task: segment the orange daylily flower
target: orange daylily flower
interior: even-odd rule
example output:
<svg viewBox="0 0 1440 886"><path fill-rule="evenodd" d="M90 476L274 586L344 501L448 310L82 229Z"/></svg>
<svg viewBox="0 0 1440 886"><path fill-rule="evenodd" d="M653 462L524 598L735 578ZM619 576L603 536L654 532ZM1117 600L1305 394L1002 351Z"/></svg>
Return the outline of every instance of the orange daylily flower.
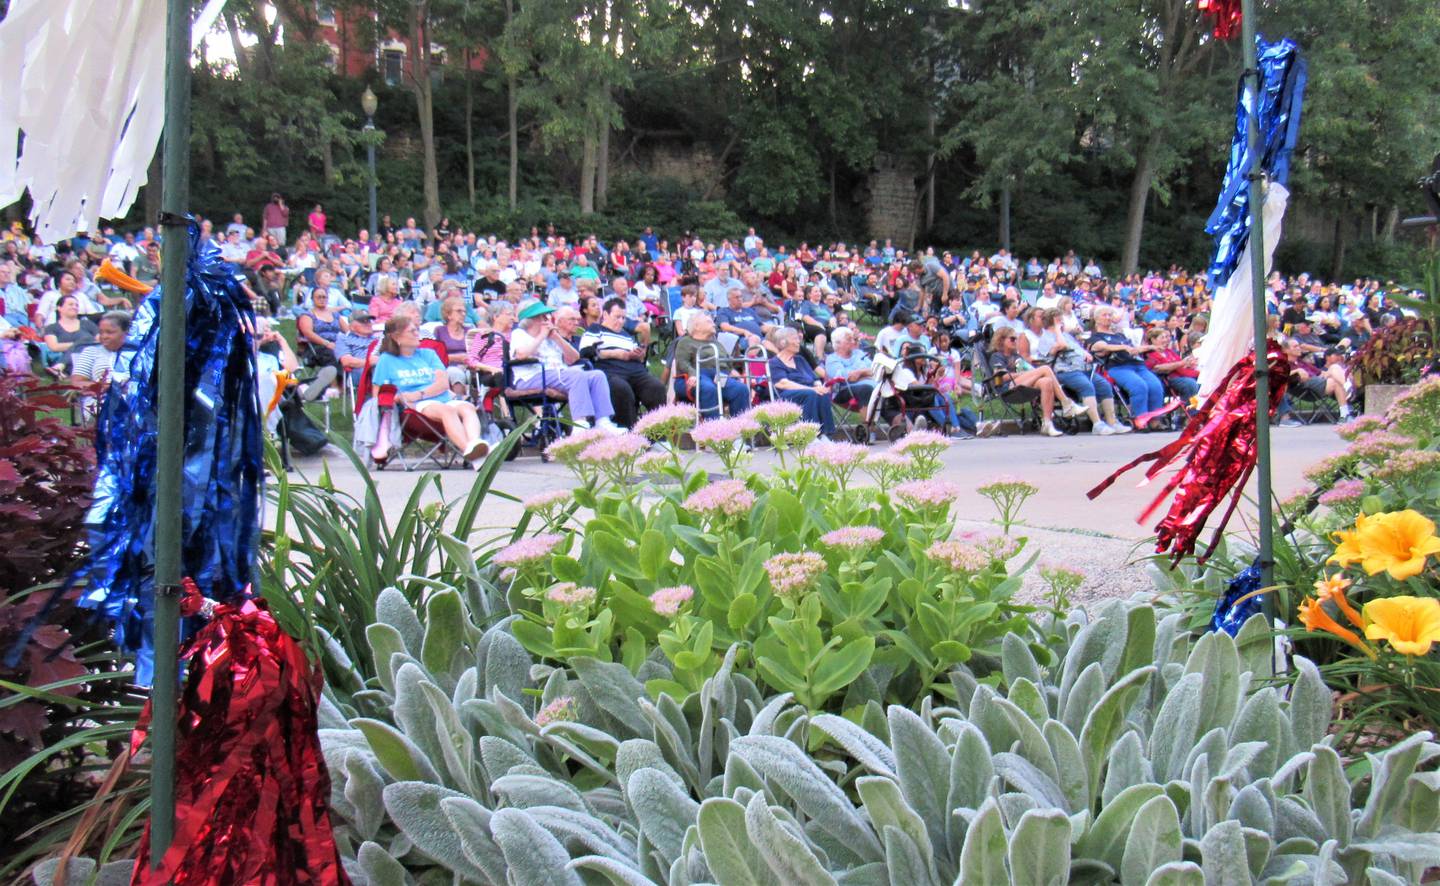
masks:
<svg viewBox="0 0 1440 886"><path fill-rule="evenodd" d="M1420 574L1424 569L1428 557L1440 553L1440 538L1436 537L1435 523L1416 511L1409 509L1401 511L1358 516L1355 530L1335 532L1337 547L1329 561L1345 566L1358 562L1370 576L1385 571L1394 579L1402 581Z"/></svg>
<svg viewBox="0 0 1440 886"><path fill-rule="evenodd" d="M1306 596L1298 608L1298 616L1303 626L1308 630L1314 632L1329 632L1364 652L1368 656L1374 659L1374 652L1357 634L1337 622L1324 608L1322 601Z"/></svg>
<svg viewBox="0 0 1440 886"><path fill-rule="evenodd" d="M1373 640L1384 640L1399 653L1409 656L1426 656L1434 643L1440 642L1440 599L1409 596L1397 596L1373 600L1365 605L1364 612L1368 625L1365 629L1366 637Z"/></svg>
<svg viewBox="0 0 1440 886"><path fill-rule="evenodd" d="M1339 564L1342 568L1364 559L1358 543L1358 536L1370 518L1362 512L1356 519L1356 528L1351 531L1340 530L1332 534L1332 539L1337 542L1336 550L1326 562Z"/></svg>
<svg viewBox="0 0 1440 886"><path fill-rule="evenodd" d="M1366 625L1360 613L1355 609L1346 596L1346 592L1352 583L1349 579L1344 578L1337 574L1318 581L1314 584L1318 601L1323 602L1328 600L1334 603L1347 620L1357 628L1364 629Z"/></svg>

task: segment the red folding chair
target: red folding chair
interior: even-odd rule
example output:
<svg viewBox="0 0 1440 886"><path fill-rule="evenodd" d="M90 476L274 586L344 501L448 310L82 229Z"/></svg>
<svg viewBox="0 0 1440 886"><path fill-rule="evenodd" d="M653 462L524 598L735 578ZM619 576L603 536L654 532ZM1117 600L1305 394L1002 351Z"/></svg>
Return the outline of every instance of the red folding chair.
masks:
<svg viewBox="0 0 1440 886"><path fill-rule="evenodd" d="M399 402L397 396L398 392L394 385L374 385L371 378L375 365L368 359L376 347L372 344L356 390L355 409L357 416L371 396L375 396L381 415L382 429L388 420L386 412L398 408L403 410L399 416L400 439L393 441L389 457L382 461L373 461L375 469L382 469L393 461L409 472L428 464L443 470L464 464L463 453L447 438L442 425L429 419L419 411ZM446 358L445 345L433 340L421 340L418 347L430 349L444 362Z"/></svg>

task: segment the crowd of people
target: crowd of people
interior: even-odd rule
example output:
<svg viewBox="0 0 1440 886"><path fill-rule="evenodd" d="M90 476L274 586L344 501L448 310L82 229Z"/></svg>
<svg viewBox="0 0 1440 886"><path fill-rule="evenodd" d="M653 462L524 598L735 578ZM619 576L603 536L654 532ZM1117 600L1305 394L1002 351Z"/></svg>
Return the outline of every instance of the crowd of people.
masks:
<svg viewBox="0 0 1440 886"><path fill-rule="evenodd" d="M792 400L827 434L836 432L836 410L865 412L880 387L882 406L866 415L886 427L927 423L956 436L984 435L995 426L969 407L1018 392L1034 395L1041 432L1054 437L1086 428L1101 436L1160 428L1152 418L1190 406L1198 390L1195 350L1207 331L1211 292L1203 276L1178 268L1110 277L1097 260L1070 253L1050 259L927 249L912 254L890 243L772 246L754 231L714 243L688 233L670 241L649 228L612 243L535 228L514 239L464 230L444 219L431 230L384 216L378 230L338 237L318 204L300 222L278 194L261 210L258 228L237 212L229 221L202 220L202 233L243 279L259 316L295 321L295 348L265 325L262 348L278 368L308 369L307 400L341 395L370 367L374 383L395 385L403 402L433 420L468 459L484 454L485 390L549 391L566 399L570 423L618 432L673 397L697 403L703 415L739 412L764 397ZM96 268L106 260L145 283L157 280L161 255L155 229L87 234L58 244L44 244L16 224L0 239L0 344L5 372L41 372L87 384L104 383L128 332L132 298L96 282ZM1340 284L1276 273L1269 278L1272 328L1292 357L1297 390L1333 401L1337 415L1348 417L1354 390L1346 360L1378 330L1403 315L1377 280Z"/></svg>

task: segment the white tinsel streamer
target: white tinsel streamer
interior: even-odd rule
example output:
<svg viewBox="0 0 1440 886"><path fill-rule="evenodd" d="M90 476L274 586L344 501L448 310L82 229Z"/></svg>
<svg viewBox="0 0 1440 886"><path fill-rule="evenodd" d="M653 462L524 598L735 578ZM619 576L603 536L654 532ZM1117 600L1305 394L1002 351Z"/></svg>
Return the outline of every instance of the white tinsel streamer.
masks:
<svg viewBox="0 0 1440 886"><path fill-rule="evenodd" d="M27 188L32 198L31 221L37 234L47 243L92 229L100 219L125 215L146 179L148 167L163 129L166 0L14 0L0 27L0 156L0 205L16 201ZM225 0L209 0L192 27L192 49L198 46L222 9Z"/></svg>
<svg viewBox="0 0 1440 886"><path fill-rule="evenodd" d="M1251 248L1248 242L1230 279L1214 293L1208 330L1197 350L1201 399L1207 397L1236 363L1253 351L1255 336L1253 317L1252 267ZM1265 251L1265 271L1268 276L1280 234L1289 194L1283 185L1272 182L1267 185L1263 208L1263 244Z"/></svg>

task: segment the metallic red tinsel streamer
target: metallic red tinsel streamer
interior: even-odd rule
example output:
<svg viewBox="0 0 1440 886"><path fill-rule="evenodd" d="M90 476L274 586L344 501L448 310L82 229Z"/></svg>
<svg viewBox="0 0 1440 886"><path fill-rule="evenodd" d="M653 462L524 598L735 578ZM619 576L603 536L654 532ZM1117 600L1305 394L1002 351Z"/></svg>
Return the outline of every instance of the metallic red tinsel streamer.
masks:
<svg viewBox="0 0 1440 886"><path fill-rule="evenodd" d="M328 816L330 782L317 735L317 704L324 677L298 644L282 631L261 600L246 600L236 605L218 604L210 622L190 641L181 657L192 659L180 704L176 768L176 821L174 839L159 868L149 869L149 828L141 841L132 886L234 886L238 884L344 886L350 882L341 865ZM132 751L144 741L151 715L148 704L132 739ZM192 615L200 602L198 590L188 580L183 608Z"/></svg>
<svg viewBox="0 0 1440 886"><path fill-rule="evenodd" d="M1239 32L1242 19L1242 7L1241 0L1197 0L1197 9L1204 15L1212 16L1214 20L1213 34L1217 39L1228 40Z"/></svg>
<svg viewBox="0 0 1440 886"><path fill-rule="evenodd" d="M1146 472L1147 483L1188 450L1185 462L1146 509L1138 516L1138 523L1146 521L1172 491L1176 493L1167 513L1157 526L1157 553L1170 553L1173 563L1194 552L1197 539L1208 518L1230 495L1230 500L1205 553L1198 558L1202 563L1213 551L1242 494L1257 459L1255 418L1257 406L1253 352L1234 365L1176 440L1157 451L1144 454L1111 475L1086 495L1093 500L1123 474L1147 461L1155 462ZM1268 350L1270 414L1274 413L1284 395L1290 371L1289 363L1280 347L1272 342Z"/></svg>

